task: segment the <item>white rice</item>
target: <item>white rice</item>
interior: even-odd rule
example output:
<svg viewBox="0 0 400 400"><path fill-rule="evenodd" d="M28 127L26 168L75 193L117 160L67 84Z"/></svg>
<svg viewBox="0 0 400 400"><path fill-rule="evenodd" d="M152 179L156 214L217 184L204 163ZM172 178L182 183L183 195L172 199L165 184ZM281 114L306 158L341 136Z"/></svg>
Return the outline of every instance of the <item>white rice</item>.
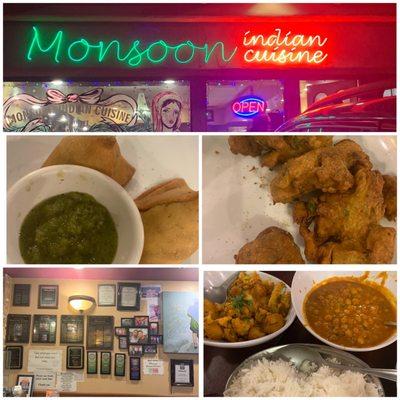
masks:
<svg viewBox="0 0 400 400"><path fill-rule="evenodd" d="M281 360L274 361L263 359L257 361L248 368L243 369L234 380L228 389L224 392L224 396L233 397L285 397L362 397L379 396L378 389L375 384L366 381L364 375L360 373L348 371L340 371L334 370L327 366L323 366L313 373L309 375L301 374L291 363Z"/></svg>

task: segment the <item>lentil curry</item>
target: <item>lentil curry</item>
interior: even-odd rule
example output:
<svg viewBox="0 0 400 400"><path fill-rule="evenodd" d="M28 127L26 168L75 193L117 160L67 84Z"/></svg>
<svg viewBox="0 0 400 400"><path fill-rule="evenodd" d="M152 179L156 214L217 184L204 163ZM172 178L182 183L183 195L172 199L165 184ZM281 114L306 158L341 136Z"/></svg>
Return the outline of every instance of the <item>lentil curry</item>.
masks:
<svg viewBox="0 0 400 400"><path fill-rule="evenodd" d="M384 325L390 321L396 321L396 309L394 296L384 287L373 282L364 280L365 276L360 278L350 277L337 277L328 279L316 285L307 295L304 302L304 314L309 325L318 335L332 342L342 346L359 348L375 346L385 341L395 333L396 327Z"/></svg>

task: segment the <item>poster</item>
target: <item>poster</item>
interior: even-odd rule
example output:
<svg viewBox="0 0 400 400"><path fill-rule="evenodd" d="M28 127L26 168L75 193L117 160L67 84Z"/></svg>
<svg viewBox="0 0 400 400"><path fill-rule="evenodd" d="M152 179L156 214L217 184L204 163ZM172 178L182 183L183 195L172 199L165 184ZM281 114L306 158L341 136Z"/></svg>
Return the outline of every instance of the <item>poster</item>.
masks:
<svg viewBox="0 0 400 400"><path fill-rule="evenodd" d="M142 285L141 288L141 297L145 299L153 298L157 298L160 296L161 290L161 285Z"/></svg>
<svg viewBox="0 0 400 400"><path fill-rule="evenodd" d="M157 322L161 320L161 309L159 303L159 298L148 298L147 301L147 314L149 317L149 322Z"/></svg>
<svg viewBox="0 0 400 400"><path fill-rule="evenodd" d="M35 372L38 370L49 370L55 372L62 372L62 350L34 350L30 349L28 357L28 372Z"/></svg>
<svg viewBox="0 0 400 400"><path fill-rule="evenodd" d="M152 359L145 359L144 357L144 363L143 367L144 375L164 375L163 361L162 360Z"/></svg>
<svg viewBox="0 0 400 400"><path fill-rule="evenodd" d="M78 389L77 388L76 382L77 383L75 375L73 372L59 372L57 375L57 388L59 391L70 392L74 392Z"/></svg>
<svg viewBox="0 0 400 400"><path fill-rule="evenodd" d="M163 349L165 353L198 353L199 339L199 305L197 293L191 292L162 292L163 306Z"/></svg>
<svg viewBox="0 0 400 400"><path fill-rule="evenodd" d="M34 390L44 390L50 388L55 389L56 387L56 372L53 372L42 371L38 372L35 372L34 375L35 375L34 382Z"/></svg>

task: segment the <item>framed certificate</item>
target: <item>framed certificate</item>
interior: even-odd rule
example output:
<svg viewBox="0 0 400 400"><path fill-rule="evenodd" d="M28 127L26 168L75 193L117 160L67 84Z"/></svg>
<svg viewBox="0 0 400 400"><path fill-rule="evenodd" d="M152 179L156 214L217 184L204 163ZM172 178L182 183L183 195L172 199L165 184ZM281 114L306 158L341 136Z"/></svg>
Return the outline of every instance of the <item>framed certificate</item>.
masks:
<svg viewBox="0 0 400 400"><path fill-rule="evenodd" d="M194 387L194 383L193 360L177 360L171 359L170 363L171 375L171 386L183 386Z"/></svg>
<svg viewBox="0 0 400 400"><path fill-rule="evenodd" d="M117 302L117 310L124 311L140 311L140 287L141 287L140 283L124 282L122 283L118 283Z"/></svg>
<svg viewBox="0 0 400 400"><path fill-rule="evenodd" d="M87 350L113 350L114 336L114 316L87 316Z"/></svg>
<svg viewBox="0 0 400 400"><path fill-rule="evenodd" d="M101 284L99 285L98 286L98 306L115 306L116 292L116 285L114 284Z"/></svg>
<svg viewBox="0 0 400 400"><path fill-rule="evenodd" d="M8 369L22 369L23 363L23 346L6 346L5 350L6 350L5 368Z"/></svg>
<svg viewBox="0 0 400 400"><path fill-rule="evenodd" d="M139 357L130 357L129 369L130 375L130 380L141 380L141 358Z"/></svg>
<svg viewBox="0 0 400 400"><path fill-rule="evenodd" d="M31 285L29 284L14 284L13 289L13 306L29 306L30 304L30 291Z"/></svg>
<svg viewBox="0 0 400 400"><path fill-rule="evenodd" d="M83 344L84 330L84 316L80 315L61 315L61 325L60 344Z"/></svg>
<svg viewBox="0 0 400 400"><path fill-rule="evenodd" d="M117 353L115 354L114 371L114 375L122 377L125 376L125 363L126 355L122 353Z"/></svg>
<svg viewBox="0 0 400 400"><path fill-rule="evenodd" d="M84 347L82 346L68 346L67 349L67 366L66 364L67 369L83 369L84 367Z"/></svg>
<svg viewBox="0 0 400 400"><path fill-rule="evenodd" d="M87 351L87 374L97 374L98 368L98 353L95 351Z"/></svg>
<svg viewBox="0 0 400 400"><path fill-rule="evenodd" d="M111 374L111 362L112 364L111 356L111 352L101 352L101 362L100 373L103 374Z"/></svg>
<svg viewBox="0 0 400 400"><path fill-rule="evenodd" d="M38 308L45 309L57 309L58 307L58 285L39 285L39 291Z"/></svg>
<svg viewBox="0 0 400 400"><path fill-rule="evenodd" d="M32 343L56 343L56 338L57 316L55 315L34 315L33 322Z"/></svg>
<svg viewBox="0 0 400 400"><path fill-rule="evenodd" d="M8 314L7 317L6 338L6 342L11 343L29 343L30 332L31 320L31 315L19 314Z"/></svg>

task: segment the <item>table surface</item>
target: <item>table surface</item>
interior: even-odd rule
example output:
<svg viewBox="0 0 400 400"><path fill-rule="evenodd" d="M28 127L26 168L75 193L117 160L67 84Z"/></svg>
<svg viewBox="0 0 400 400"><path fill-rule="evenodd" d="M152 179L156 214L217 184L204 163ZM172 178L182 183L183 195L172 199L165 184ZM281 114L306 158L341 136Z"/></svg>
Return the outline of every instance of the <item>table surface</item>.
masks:
<svg viewBox="0 0 400 400"><path fill-rule="evenodd" d="M279 345L294 343L309 343L324 344L317 339L306 330L298 319L296 318L292 325L281 335L270 342L248 348L228 349L204 346L204 396L222 396L227 380L235 368L243 361L250 356L267 348ZM396 368L397 345L395 341L393 344L382 349L374 351L352 353L373 368ZM287 271L267 272L275 276L290 285L295 272ZM396 396L396 383L381 379L386 396Z"/></svg>

